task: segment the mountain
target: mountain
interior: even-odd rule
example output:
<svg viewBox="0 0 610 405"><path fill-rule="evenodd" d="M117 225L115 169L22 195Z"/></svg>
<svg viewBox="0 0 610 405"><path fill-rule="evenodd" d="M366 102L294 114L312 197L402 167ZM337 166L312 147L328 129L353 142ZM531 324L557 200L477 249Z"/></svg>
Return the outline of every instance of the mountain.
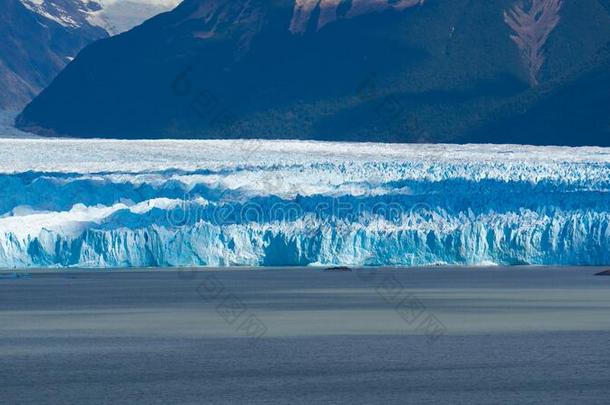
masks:
<svg viewBox="0 0 610 405"><path fill-rule="evenodd" d="M18 120L18 127L39 133L83 137L152 138L277 138L400 142L518 142L535 144L610 145L609 84L610 0L451 0L273 0L186 0L172 12L159 15L123 35L99 41L86 48L54 82L24 110Z"/></svg>
<svg viewBox="0 0 610 405"><path fill-rule="evenodd" d="M179 0L129 0L125 1L109 0L1 0L0 5L0 80L0 109L9 110L20 109L53 80L56 75L75 57L82 48L94 41L130 28L151 16L176 5Z"/></svg>
<svg viewBox="0 0 610 405"><path fill-rule="evenodd" d="M101 28L88 24L81 14L75 10L66 7L63 14L49 12L44 14L32 11L35 2L22 2L18 0L3 0L0 4L0 38L0 89L0 108L15 109L23 106L35 95L51 82L56 75L84 46L93 41L108 36L107 32ZM70 3L64 2L64 6Z"/></svg>

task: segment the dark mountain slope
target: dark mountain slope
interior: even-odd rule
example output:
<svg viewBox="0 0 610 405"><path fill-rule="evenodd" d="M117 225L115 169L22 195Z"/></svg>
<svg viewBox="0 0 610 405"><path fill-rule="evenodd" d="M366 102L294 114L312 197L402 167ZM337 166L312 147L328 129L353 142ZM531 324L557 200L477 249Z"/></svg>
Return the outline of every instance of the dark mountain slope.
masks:
<svg viewBox="0 0 610 405"><path fill-rule="evenodd" d="M522 96L490 116L485 124L464 138L466 142L483 142L491 135L505 143L513 143L547 145L597 145L606 146L610 145L610 42L589 66L556 83L551 83L538 91Z"/></svg>
<svg viewBox="0 0 610 405"><path fill-rule="evenodd" d="M411 0L384 3L365 0L339 3L325 0L307 9L311 2L238 0L188 0L172 12L159 16L128 33L90 45L22 114L18 126L41 133L87 137L162 138L232 138L255 137L374 141L457 141L506 142L525 129L524 143L582 144L584 137L554 135L562 121L545 119L549 126L531 125L521 120L538 114L565 114L553 97L571 98L577 112L603 98L583 89L604 84L605 59L598 56L610 38L610 20L605 1L535 0L528 2L508 0L471 1ZM600 108L573 115L569 131L590 130L588 143L606 144ZM533 41L526 34L531 32L537 33Z"/></svg>

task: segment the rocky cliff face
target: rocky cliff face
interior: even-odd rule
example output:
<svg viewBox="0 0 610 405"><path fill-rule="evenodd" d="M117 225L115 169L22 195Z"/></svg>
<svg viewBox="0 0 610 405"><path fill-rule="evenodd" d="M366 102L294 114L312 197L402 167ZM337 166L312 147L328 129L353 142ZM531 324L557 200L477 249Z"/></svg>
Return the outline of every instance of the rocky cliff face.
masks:
<svg viewBox="0 0 610 405"><path fill-rule="evenodd" d="M546 144L610 144L610 123L601 106L610 104L610 95L583 89L608 88L606 73L610 40L609 0L490 0L486 2L426 0L274 0L187 0L173 11L155 18L125 34L90 46L45 92L26 108L19 120L20 126L38 133L90 137L165 138L248 138L252 137L403 142L516 142ZM522 119L533 116L554 118L530 131ZM553 95L567 99L575 110L567 112L550 99ZM580 133L570 137L565 128Z"/></svg>
<svg viewBox="0 0 610 405"><path fill-rule="evenodd" d="M505 22L513 29L514 33L511 37L519 48L521 52L523 60L527 68L531 83L535 85L538 84L538 75L545 61L545 47L550 36L560 22L560 13L562 5L562 0L533 0L528 8L524 8L523 3L517 3L515 6L505 13Z"/></svg>
<svg viewBox="0 0 610 405"><path fill-rule="evenodd" d="M108 35L104 29L90 25L84 19L79 19L80 13L69 13L74 10L62 8L62 13L52 13L51 10L44 14L32 11L38 2L13 0L3 0L0 4L0 38L0 90L0 109L16 109L22 107L34 96L39 93L76 54L87 44ZM59 4L68 5L64 2L56 4L59 9Z"/></svg>
<svg viewBox="0 0 610 405"><path fill-rule="evenodd" d="M290 31L294 33L305 33L311 25L317 31L328 24L338 20L356 17L362 15L389 10L403 10L414 6L423 4L425 0L400 0L396 1L378 0L354 0L349 2L340 0L295 0L294 10L290 25Z"/></svg>

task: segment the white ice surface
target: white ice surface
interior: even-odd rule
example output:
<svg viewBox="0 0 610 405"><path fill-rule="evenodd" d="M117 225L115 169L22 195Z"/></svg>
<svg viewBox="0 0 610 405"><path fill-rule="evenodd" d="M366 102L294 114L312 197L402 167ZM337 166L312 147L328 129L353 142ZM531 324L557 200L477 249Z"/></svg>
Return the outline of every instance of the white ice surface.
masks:
<svg viewBox="0 0 610 405"><path fill-rule="evenodd" d="M31 139L0 139L0 267L64 266L119 267L142 266L364 264L412 265L427 264L610 264L610 148L539 147L508 145L403 145L248 140L228 141L135 141Z"/></svg>

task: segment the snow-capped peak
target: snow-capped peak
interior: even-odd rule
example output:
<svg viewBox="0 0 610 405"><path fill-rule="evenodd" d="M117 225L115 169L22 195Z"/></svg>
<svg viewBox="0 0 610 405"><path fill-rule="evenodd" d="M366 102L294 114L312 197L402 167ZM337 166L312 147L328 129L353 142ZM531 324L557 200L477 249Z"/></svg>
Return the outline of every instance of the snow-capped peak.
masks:
<svg viewBox="0 0 610 405"><path fill-rule="evenodd" d="M128 30L159 13L170 10L178 5L183 0L20 0L23 5L30 10L65 27L72 28L80 28L87 24L103 28L110 34L117 34Z"/></svg>
<svg viewBox="0 0 610 405"><path fill-rule="evenodd" d="M174 8L183 1L181 0L96 0L101 6L100 10L90 14L89 21L92 25L100 26L107 30L110 34L117 34L128 30L140 24L144 21L156 15ZM83 2L88 0L79 0Z"/></svg>
<svg viewBox="0 0 610 405"><path fill-rule="evenodd" d="M86 18L87 14L95 10L97 3L91 1L86 4L81 0L65 1L67 0L20 0L25 7L34 12L65 27L73 28L77 28L82 26Z"/></svg>

